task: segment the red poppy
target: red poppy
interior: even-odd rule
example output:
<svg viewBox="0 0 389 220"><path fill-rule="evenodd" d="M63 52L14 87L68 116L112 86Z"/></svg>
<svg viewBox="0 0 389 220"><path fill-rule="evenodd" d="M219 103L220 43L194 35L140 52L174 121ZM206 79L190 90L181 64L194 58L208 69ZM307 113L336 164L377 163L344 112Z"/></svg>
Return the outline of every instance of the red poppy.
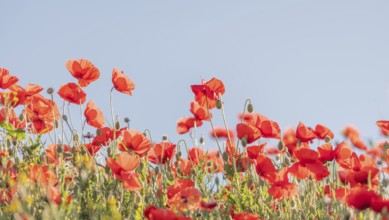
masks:
<svg viewBox="0 0 389 220"><path fill-rule="evenodd" d="M69 102L75 104L79 105L84 103L86 99L86 95L84 92L77 84L73 83L70 83L62 85L61 86L59 90L58 93L60 96L60 97Z"/></svg>
<svg viewBox="0 0 389 220"><path fill-rule="evenodd" d="M233 212L231 216L233 220L258 220L260 219L259 215L250 213L243 213L235 214Z"/></svg>
<svg viewBox="0 0 389 220"><path fill-rule="evenodd" d="M9 71L8 70L4 68L0 68L0 88L5 89L9 88L11 86L19 81L19 79L15 76L9 75Z"/></svg>
<svg viewBox="0 0 389 220"><path fill-rule="evenodd" d="M176 145L170 142L164 142L166 141L162 142L153 146L148 152L148 153L147 157L149 161L155 164L164 164L168 161L171 161L173 156L174 156L176 148Z"/></svg>
<svg viewBox="0 0 389 220"><path fill-rule="evenodd" d="M324 144L318 147L319 159L319 160L323 162L327 161L331 161L335 159L335 151L333 149L331 144L327 143Z"/></svg>
<svg viewBox="0 0 389 220"><path fill-rule="evenodd" d="M69 71L72 75L74 77L78 80L78 84L82 87L86 87L87 86L92 82L96 80L100 77L100 73L98 69L89 61L84 59L80 59L78 60L71 60L67 61L66 66Z"/></svg>
<svg viewBox="0 0 389 220"><path fill-rule="evenodd" d="M255 159L259 156L258 155L264 154L264 150L267 143L263 143L258 145L248 146L246 148L247 154L250 159Z"/></svg>
<svg viewBox="0 0 389 220"><path fill-rule="evenodd" d="M270 182L274 182L276 178L277 174L277 171L274 165L271 160L271 159L264 155L259 155L256 160L256 171L259 176L265 179Z"/></svg>
<svg viewBox="0 0 389 220"><path fill-rule="evenodd" d="M192 91L195 95L195 99L197 103L198 103L202 106L207 107L207 102L209 107L207 108L212 109L216 107L216 101L219 99L219 95L223 95L225 92L225 88L223 83L220 79L212 78L211 80L207 82L203 82L202 85L192 85L191 87Z"/></svg>
<svg viewBox="0 0 389 220"><path fill-rule="evenodd" d="M220 127L215 127L214 130L215 131L211 130L210 133L211 137L215 138L216 137L221 138L225 138L228 139L229 137L233 140L235 137L234 131L230 129L228 130L224 129L226 128ZM215 135L216 132L216 136Z"/></svg>
<svg viewBox="0 0 389 220"><path fill-rule="evenodd" d="M218 173L223 171L223 160L221 156L220 156L218 151L212 150L213 151L209 151L206 155L206 162L205 167L207 167L208 172Z"/></svg>
<svg viewBox="0 0 389 220"><path fill-rule="evenodd" d="M113 69L112 77L112 81L114 86L116 90L125 94L132 95L132 91L135 89L135 85L130 78L127 77L124 73L124 72L116 68Z"/></svg>
<svg viewBox="0 0 389 220"><path fill-rule="evenodd" d="M188 155L188 159L192 161L196 164L198 164L203 160L205 159L205 154L203 150L203 149L196 147L192 147L194 148L189 149Z"/></svg>
<svg viewBox="0 0 389 220"><path fill-rule="evenodd" d="M42 186L54 186L58 184L58 180L56 175L54 171L51 170L48 166L44 165L35 165L31 167L30 168L28 174L29 178L32 182L40 184Z"/></svg>
<svg viewBox="0 0 389 220"><path fill-rule="evenodd" d="M100 128L104 126L104 115L102 111L98 108L97 107L95 103L91 100L87 103L87 104L84 114L86 118L86 122L91 126L96 128Z"/></svg>
<svg viewBox="0 0 389 220"><path fill-rule="evenodd" d="M88 151L92 156L96 155L96 154L101 148L101 146L100 145L96 145L92 143L87 143L89 144L85 144L85 146Z"/></svg>
<svg viewBox="0 0 389 220"><path fill-rule="evenodd" d="M7 107L5 108L1 108L0 111L0 123L2 122L6 122L11 125L16 129L24 130L26 126L26 120L20 120L19 117L17 117L15 112L13 108L9 108Z"/></svg>
<svg viewBox="0 0 389 220"><path fill-rule="evenodd" d="M280 136L281 130L277 122L271 120L265 116L258 113L249 113L245 114L243 118L242 117L242 113L239 117L245 121L247 123L246 124L254 126L258 128L261 132L263 137L267 138L271 138L280 139Z"/></svg>
<svg viewBox="0 0 389 220"><path fill-rule="evenodd" d="M180 118L177 122L177 127L176 129L178 134L183 134L187 133L190 129L196 126L197 127L201 126L203 124L201 120L199 120L194 117L187 117L183 118Z"/></svg>
<svg viewBox="0 0 389 220"><path fill-rule="evenodd" d="M140 162L138 158L136 156L128 154L129 153L122 153L118 155L116 160L113 159L109 157L107 159L107 165L111 170L114 175L119 179L121 180L122 178L122 173L132 171L139 166Z"/></svg>
<svg viewBox="0 0 389 220"><path fill-rule="evenodd" d="M171 210L158 208L152 205L145 209L144 213L143 213L146 218L146 219L151 220L190 220L191 218L183 216L179 216L177 215L172 211Z"/></svg>
<svg viewBox="0 0 389 220"><path fill-rule="evenodd" d="M315 128L315 133L317 137L321 139L325 139L327 136L332 139L334 138L334 135L330 129L321 124L317 124Z"/></svg>
<svg viewBox="0 0 389 220"><path fill-rule="evenodd" d="M360 210L363 210L370 207L373 200L379 199L379 195L377 195L374 191L368 190L365 188L358 187L351 189L349 194L344 198L344 201L347 205Z"/></svg>
<svg viewBox="0 0 389 220"><path fill-rule="evenodd" d="M326 177L330 174L326 166L325 167L319 159L318 161L318 154L316 151L306 148L299 148L294 151L295 156L299 160L293 164L289 169L288 172L292 174L294 176L299 179L305 179L309 177L311 177L316 180L320 180Z"/></svg>
<svg viewBox="0 0 389 220"><path fill-rule="evenodd" d="M247 143L249 144L257 140L261 137L261 132L257 127L250 125L249 125L242 123L238 123L236 129L238 138L241 139L246 138Z"/></svg>
<svg viewBox="0 0 389 220"><path fill-rule="evenodd" d="M315 133L311 128L307 127L301 122L300 121L296 130L296 137L303 142L308 142L316 138L316 134Z"/></svg>
<svg viewBox="0 0 389 220"><path fill-rule="evenodd" d="M283 199L290 198L298 194L298 186L295 184L288 182L277 182L273 184L272 185L268 190L268 193L277 199Z"/></svg>
<svg viewBox="0 0 389 220"><path fill-rule="evenodd" d="M190 112L194 115L197 120L210 120L212 117L212 113L208 114L208 109L205 107L198 104L197 102L193 101L190 104Z"/></svg>
<svg viewBox="0 0 389 220"><path fill-rule="evenodd" d="M17 101L14 106L20 105L21 104L25 104L30 101L32 96L41 92L44 89L40 86L35 84L28 84L26 85L26 89L23 88L19 85L15 84L9 87L9 89L15 93L16 93Z"/></svg>
<svg viewBox="0 0 389 220"><path fill-rule="evenodd" d="M336 162L342 167L347 169L351 169L351 157L353 153L352 149L351 148L347 143L347 142L342 141L334 150Z"/></svg>
<svg viewBox="0 0 389 220"><path fill-rule="evenodd" d="M50 144L46 147L48 148L44 151L46 152L45 158L48 164L49 163L54 163L57 165L61 163L60 156L60 155L64 155L65 152L69 154L73 153L72 152L72 150L69 145L56 144ZM61 153L58 153L59 149ZM68 158L64 158L62 159L66 159Z"/></svg>
<svg viewBox="0 0 389 220"><path fill-rule="evenodd" d="M127 130L124 130L122 133L123 138L119 143L117 148L121 151L131 151L135 153L140 156L142 156L146 154L149 150L151 146L151 143L149 139L142 133L138 131L131 129Z"/></svg>
<svg viewBox="0 0 389 220"><path fill-rule="evenodd" d="M93 139L92 144L96 145L100 145L107 146L111 140L117 139L126 128L122 128L118 130L112 129L108 127L103 127L98 129L99 131L98 135Z"/></svg>
<svg viewBox="0 0 389 220"><path fill-rule="evenodd" d="M54 126L52 123L44 121L39 119L36 119L30 122L32 123L29 125L29 129L28 131L33 134L45 134L53 130Z"/></svg>
<svg viewBox="0 0 389 220"><path fill-rule="evenodd" d="M54 122L54 121L59 119L60 115L58 108L55 102L52 101L44 98L42 95L38 94L32 96L30 101L26 106L26 112L28 120L34 121L35 120L40 120L44 122Z"/></svg>
<svg viewBox="0 0 389 220"><path fill-rule="evenodd" d="M169 205L172 209L176 209L181 211L188 210L192 211L198 208L199 208L201 199L202 197L200 191L194 187L186 187L181 189L179 193L175 194L170 200L169 198Z"/></svg>
<svg viewBox="0 0 389 220"><path fill-rule="evenodd" d="M288 150L288 151L292 156L294 151L297 147L298 140L295 134L295 130L293 128L289 128L285 130L282 140L284 144Z"/></svg>

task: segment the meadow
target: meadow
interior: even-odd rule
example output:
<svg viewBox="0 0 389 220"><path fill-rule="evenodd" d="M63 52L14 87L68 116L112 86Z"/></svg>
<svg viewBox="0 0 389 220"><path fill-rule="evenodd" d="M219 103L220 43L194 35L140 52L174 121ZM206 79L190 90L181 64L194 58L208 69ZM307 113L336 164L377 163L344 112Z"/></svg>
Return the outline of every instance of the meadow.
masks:
<svg viewBox="0 0 389 220"><path fill-rule="evenodd" d="M83 90L100 77L100 71L93 63L85 59L67 60L65 67L74 80L55 88L43 88L36 84L18 85L19 78L8 69L0 68L0 128L0 219L7 219L182 219L385 219L389 219L388 179L389 145L386 141L389 135L389 121L377 119L377 132L381 133L382 139L368 142L362 138L358 129L352 126L345 126L342 134L336 134L323 124L307 125L301 122L291 128L282 129L277 122L256 111L254 100L243 100L238 124L229 125L226 120L223 97L227 91L221 79L213 78L187 86L193 93L193 100L187 100L188 111L177 117L177 133L183 137L179 140L170 140L169 136L152 137L149 130L138 130L129 126L129 118L120 119L113 111L112 97L118 92L132 96L136 85L123 70L113 67L110 97L110 112L103 113ZM204 138L196 132L199 127L207 127L215 143L205 143ZM222 115L223 126L214 126L213 115ZM71 112L70 107L76 106L77 112ZM61 98L61 102L55 102L55 97ZM207 145L217 146L211 150ZM343 141L334 141L335 137ZM85 132L92 129L96 132Z"/></svg>

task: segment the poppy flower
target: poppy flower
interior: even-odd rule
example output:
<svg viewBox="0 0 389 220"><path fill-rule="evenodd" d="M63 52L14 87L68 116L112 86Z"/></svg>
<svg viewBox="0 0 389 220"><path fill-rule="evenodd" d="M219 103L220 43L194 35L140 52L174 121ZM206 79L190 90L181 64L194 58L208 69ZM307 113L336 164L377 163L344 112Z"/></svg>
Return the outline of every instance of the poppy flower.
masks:
<svg viewBox="0 0 389 220"><path fill-rule="evenodd" d="M52 123L44 121L40 119L36 119L30 122L32 123L29 126L29 132L33 134L45 134L53 130L54 126Z"/></svg>
<svg viewBox="0 0 389 220"><path fill-rule="evenodd" d="M139 166L140 162L138 158L136 156L128 154L129 153L122 153L118 155L116 160L113 159L109 157L107 159L107 165L111 170L114 175L120 180L122 180L122 173L132 171Z"/></svg>
<svg viewBox="0 0 389 220"><path fill-rule="evenodd" d="M216 138L214 137L220 138L224 138L228 139L229 137L233 140L235 137L234 131L230 129L228 130L224 129L226 128L220 127L216 127L215 126L214 131L214 133L212 129L210 132L211 137ZM216 137L215 135L216 133Z"/></svg>
<svg viewBox="0 0 389 220"><path fill-rule="evenodd" d="M60 96L60 97L69 102L75 104L80 105L84 103L86 99L86 95L84 92L77 84L73 83L70 83L62 85L61 86L59 90L58 93Z"/></svg>
<svg viewBox="0 0 389 220"><path fill-rule="evenodd" d="M54 122L54 121L59 119L60 115L58 108L56 104L56 103L51 100L44 98L41 94L37 94L32 96L28 104L27 102L26 108L26 112L28 120L32 121L36 120L40 120L44 122Z"/></svg>
<svg viewBox="0 0 389 220"><path fill-rule="evenodd" d="M316 138L316 136L315 132L311 128L307 127L301 122L300 121L296 130L296 137L303 142L308 142Z"/></svg>
<svg viewBox="0 0 389 220"><path fill-rule="evenodd" d="M294 151L297 147L298 140L295 134L295 130L293 128L290 128L286 129L282 138L282 140L284 144L288 150L288 151L292 156Z"/></svg>
<svg viewBox="0 0 389 220"><path fill-rule="evenodd" d="M246 123L246 124L254 126L258 128L261 132L263 137L265 138L269 138L280 139L280 136L281 130L277 122L271 120L267 117L258 113L246 113L243 117L241 113L239 117L242 121L243 119Z"/></svg>
<svg viewBox="0 0 389 220"><path fill-rule="evenodd" d="M335 155L335 159L338 164L342 167L347 169L351 169L351 157L353 153L352 149L351 148L347 143L347 142L342 141L339 145L338 144L334 151Z"/></svg>
<svg viewBox="0 0 389 220"><path fill-rule="evenodd" d="M107 146L111 140L117 139L126 128L122 128L118 130L112 129L108 127L101 127L103 128L98 128L99 132L97 136L93 138L92 144L96 145L100 145Z"/></svg>
<svg viewBox="0 0 389 220"><path fill-rule="evenodd" d="M46 153L45 158L48 163L54 163L57 165L61 162L59 159L60 156L58 152L60 148L61 155L62 154L66 152L66 153L71 154L72 152L72 150L69 145L57 144L49 144L46 149L45 152ZM64 159L66 159L65 157Z"/></svg>
<svg viewBox="0 0 389 220"><path fill-rule="evenodd" d="M240 213L236 214L232 213L231 216L233 220L258 220L260 219L259 215L250 213Z"/></svg>
<svg viewBox="0 0 389 220"><path fill-rule="evenodd" d="M277 182L273 184L272 185L268 190L268 193L275 198L278 199L290 198L298 194L298 186L295 184L288 182Z"/></svg>
<svg viewBox="0 0 389 220"><path fill-rule="evenodd" d="M298 161L293 164L289 168L288 172L294 176L299 179L305 179L309 177L311 177L316 180L320 180L326 177L330 174L326 166L325 167L319 159L318 161L318 154L316 151L306 148L299 148L294 151L294 153Z"/></svg>
<svg viewBox="0 0 389 220"><path fill-rule="evenodd" d="M2 89L6 89L8 88L19 81L19 79L15 76L10 75L8 70L4 68L0 68L0 88Z"/></svg>
<svg viewBox="0 0 389 220"><path fill-rule="evenodd" d="M321 139L325 139L327 136L331 138L332 140L334 137L334 135L330 129L321 124L317 124L315 128L315 133L317 137Z"/></svg>
<svg viewBox="0 0 389 220"><path fill-rule="evenodd" d="M26 120L20 120L19 117L17 117L15 112L13 108L5 107L7 108L1 108L0 111L0 123L2 122L6 122L11 125L17 130L17 129L22 130L24 130L26 126Z"/></svg>
<svg viewBox="0 0 389 220"><path fill-rule="evenodd" d="M149 150L151 146L151 143L149 139L142 133L138 131L131 129L127 130L122 131L122 140L119 142L118 147L119 150L124 152L127 151L131 151L135 153L140 156L142 156L146 154Z"/></svg>
<svg viewBox="0 0 389 220"><path fill-rule="evenodd" d="M30 101L32 96L41 92L44 89L40 86L35 84L27 84L25 89L20 86L20 85L15 84L9 87L9 89L15 93L16 93L17 101L14 106L20 105L21 104L25 104Z"/></svg>
<svg viewBox="0 0 389 220"><path fill-rule="evenodd" d="M186 187L182 189L181 190L181 191L175 195L170 199L169 200L169 206L173 209L181 210L182 211L187 210L191 210L192 211L198 208L199 208L201 199L202 197L200 191L194 187Z"/></svg>
<svg viewBox="0 0 389 220"><path fill-rule="evenodd" d="M71 60L67 61L66 66L71 75L78 80L78 84L82 87L86 87L87 86L92 82L96 80L100 77L100 71L89 61L84 59L81 59L77 60Z"/></svg>
<svg viewBox="0 0 389 220"><path fill-rule="evenodd" d="M148 153L147 157L149 161L155 164L165 164L166 162L171 160L175 153L176 147L176 145L170 142L164 142L166 141L162 142L153 146L148 152Z"/></svg>
<svg viewBox="0 0 389 220"><path fill-rule="evenodd" d="M190 220L191 218L183 216L179 216L177 215L172 211L171 210L158 208L152 205L148 207L147 207L144 212L143 214L146 219L151 220Z"/></svg>
<svg viewBox="0 0 389 220"><path fill-rule="evenodd" d="M194 148L189 149L188 154L188 159L192 161L196 164L200 163L201 161L205 159L205 155L204 151L200 148L196 147L192 147Z"/></svg>
<svg viewBox="0 0 389 220"><path fill-rule="evenodd" d="M327 143L324 144L318 147L319 159L319 160L323 162L327 161L331 161L335 159L335 151L333 149L331 144Z"/></svg>
<svg viewBox="0 0 389 220"><path fill-rule="evenodd" d="M96 145L92 143L89 143L85 144L85 146L88 151L92 156L96 155L96 154L101 148L101 146L100 145Z"/></svg>
<svg viewBox="0 0 389 220"><path fill-rule="evenodd" d="M190 104L190 112L194 115L197 120L210 120L212 117L212 113L208 114L208 112L207 108L198 104L197 102L193 101Z"/></svg>
<svg viewBox="0 0 389 220"><path fill-rule="evenodd" d="M238 123L236 129L238 138L241 139L246 138L248 144L249 144L257 140L261 137L261 132L257 127L243 123Z"/></svg>
<svg viewBox="0 0 389 220"><path fill-rule="evenodd" d="M263 143L258 145L248 146L246 148L247 154L250 159L255 159L259 156L258 155L264 154L264 150L267 143Z"/></svg>
<svg viewBox="0 0 389 220"><path fill-rule="evenodd" d="M191 87L193 94L194 92L196 102L202 106L207 108L210 109L212 109L216 107L216 102L219 98L219 94L222 95L225 93L225 89L224 85L222 81L216 78L212 78L209 82L204 82L200 85L192 85ZM207 103L208 103L208 107L207 107Z"/></svg>
<svg viewBox="0 0 389 220"><path fill-rule="evenodd" d="M87 103L87 104L84 114L86 118L86 122L91 126L96 128L100 128L104 126L104 115L102 111L98 108L97 107L95 103L91 100Z"/></svg>
<svg viewBox="0 0 389 220"><path fill-rule="evenodd" d="M112 75L112 80L114 87L116 90L125 94L132 96L132 92L135 88L135 85L130 78L127 77L124 73L124 72L114 67Z"/></svg>
<svg viewBox="0 0 389 220"><path fill-rule="evenodd" d="M358 187L351 189L349 194L344 198L344 202L349 206L355 208L359 210L363 210L370 207L373 200L379 199L379 195L378 195L373 191L361 187Z"/></svg>
<svg viewBox="0 0 389 220"><path fill-rule="evenodd" d="M271 159L264 155L259 155L256 160L256 171L259 176L265 179L270 182L274 182L276 178L277 174L277 171L274 165L271 160Z"/></svg>
<svg viewBox="0 0 389 220"><path fill-rule="evenodd" d="M223 171L223 160L221 156L220 156L218 151L212 150L213 151L209 151L206 155L206 161L205 165L207 168L208 172L218 173Z"/></svg>
<svg viewBox="0 0 389 220"><path fill-rule="evenodd" d="M176 129L178 134L184 134L188 132L189 132L190 129L196 126L197 127L201 126L203 124L201 120L199 120L194 117L186 117L184 118L180 118L177 122L177 127Z"/></svg>

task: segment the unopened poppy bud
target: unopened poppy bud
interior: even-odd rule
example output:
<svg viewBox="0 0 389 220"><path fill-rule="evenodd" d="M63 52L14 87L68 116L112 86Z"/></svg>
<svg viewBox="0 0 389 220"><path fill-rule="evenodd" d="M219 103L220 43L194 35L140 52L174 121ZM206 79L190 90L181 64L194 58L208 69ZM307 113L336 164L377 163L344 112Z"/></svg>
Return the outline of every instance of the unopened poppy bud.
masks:
<svg viewBox="0 0 389 220"><path fill-rule="evenodd" d="M210 167L212 166L212 162L208 161L210 162L207 162L207 166Z"/></svg>
<svg viewBox="0 0 389 220"><path fill-rule="evenodd" d="M279 151L283 151L284 147L284 145L282 141L281 140L278 144L278 149Z"/></svg>
<svg viewBox="0 0 389 220"><path fill-rule="evenodd" d="M163 141L165 141L169 138L165 135L163 135L162 138Z"/></svg>
<svg viewBox="0 0 389 220"><path fill-rule="evenodd" d="M54 91L55 90L51 87L49 88L48 88L46 92L51 95Z"/></svg>
<svg viewBox="0 0 389 220"><path fill-rule="evenodd" d="M199 140L200 144L204 145L202 144L206 143L204 141L204 137L202 135Z"/></svg>
<svg viewBox="0 0 389 220"><path fill-rule="evenodd" d="M289 158L285 157L284 160L285 165L288 166L290 165L290 161Z"/></svg>
<svg viewBox="0 0 389 220"><path fill-rule="evenodd" d="M276 161L279 161L280 159L279 155L275 155L277 156L275 157Z"/></svg>
<svg viewBox="0 0 389 220"><path fill-rule="evenodd" d="M155 167L155 174L158 175L159 173L159 167Z"/></svg>
<svg viewBox="0 0 389 220"><path fill-rule="evenodd" d="M247 107L247 111L250 113L254 112L253 111L253 106L250 102Z"/></svg>
<svg viewBox="0 0 389 220"><path fill-rule="evenodd" d="M241 140L243 148L244 147L246 147L247 143L247 137L243 137Z"/></svg>
<svg viewBox="0 0 389 220"><path fill-rule="evenodd" d="M65 158L73 156L72 155L72 154L68 152L64 152L63 154Z"/></svg>
<svg viewBox="0 0 389 220"><path fill-rule="evenodd" d="M19 120L22 121L24 120L24 115L22 114L19 115Z"/></svg>
<svg viewBox="0 0 389 220"><path fill-rule="evenodd" d="M127 117L125 117L124 120L125 123L129 123L130 121L131 120Z"/></svg>
<svg viewBox="0 0 389 220"><path fill-rule="evenodd" d="M61 153L62 151L62 147L63 146L59 145L56 150L58 152L56 153Z"/></svg>
<svg viewBox="0 0 389 220"><path fill-rule="evenodd" d="M325 139L325 143L329 143L331 140L332 139L328 136L326 136Z"/></svg>
<svg viewBox="0 0 389 220"><path fill-rule="evenodd" d="M65 121L67 121L68 117L67 119L67 115L62 115L62 119Z"/></svg>
<svg viewBox="0 0 389 220"><path fill-rule="evenodd" d="M216 102L216 105L217 109L222 109L222 102L219 98Z"/></svg>
<svg viewBox="0 0 389 220"><path fill-rule="evenodd" d="M384 145L384 149L387 150L389 149L389 143L387 142L385 142Z"/></svg>
<svg viewBox="0 0 389 220"><path fill-rule="evenodd" d="M115 129L118 130L120 129L120 124L118 120L115 124Z"/></svg>
<svg viewBox="0 0 389 220"><path fill-rule="evenodd" d="M182 152L180 151L178 151L177 154L177 156L181 157L182 156Z"/></svg>
<svg viewBox="0 0 389 220"><path fill-rule="evenodd" d="M142 163L139 164L139 169L142 170L143 170L144 166L144 164Z"/></svg>
<svg viewBox="0 0 389 220"><path fill-rule="evenodd" d="M223 152L222 157L225 162L229 161L228 160L228 156L227 152Z"/></svg>

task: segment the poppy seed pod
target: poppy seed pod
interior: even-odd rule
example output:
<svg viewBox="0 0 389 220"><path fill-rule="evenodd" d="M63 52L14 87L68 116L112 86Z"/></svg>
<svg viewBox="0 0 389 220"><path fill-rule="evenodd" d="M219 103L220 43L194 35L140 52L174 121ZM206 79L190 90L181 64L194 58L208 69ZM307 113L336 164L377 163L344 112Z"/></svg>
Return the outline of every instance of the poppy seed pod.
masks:
<svg viewBox="0 0 389 220"><path fill-rule="evenodd" d="M222 109L223 105L222 107L222 102L219 98L216 102L216 105L217 109Z"/></svg>
<svg viewBox="0 0 389 220"><path fill-rule="evenodd" d="M250 113L254 112L253 111L253 106L250 102L247 107L247 111Z"/></svg>
<svg viewBox="0 0 389 220"><path fill-rule="evenodd" d="M50 88L48 88L46 92L51 95L52 93L53 95L54 90L51 86Z"/></svg>
<svg viewBox="0 0 389 220"><path fill-rule="evenodd" d="M332 139L328 136L326 136L325 139L325 143L329 143L331 140Z"/></svg>
<svg viewBox="0 0 389 220"><path fill-rule="evenodd" d="M278 150L281 151L284 149L284 145L282 141L281 140L278 144Z"/></svg>
<svg viewBox="0 0 389 220"><path fill-rule="evenodd" d="M165 135L163 135L162 138L163 141L165 141L169 138Z"/></svg>
<svg viewBox="0 0 389 220"><path fill-rule="evenodd" d="M129 123L130 121L131 120L127 117L125 117L124 120L125 123Z"/></svg>

